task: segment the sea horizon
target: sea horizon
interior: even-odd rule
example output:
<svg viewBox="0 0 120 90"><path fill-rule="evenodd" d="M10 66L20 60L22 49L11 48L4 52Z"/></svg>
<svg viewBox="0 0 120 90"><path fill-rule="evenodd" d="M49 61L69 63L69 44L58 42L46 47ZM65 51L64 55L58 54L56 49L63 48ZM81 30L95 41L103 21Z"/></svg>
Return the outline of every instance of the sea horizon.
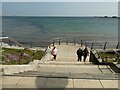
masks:
<svg viewBox="0 0 120 90"><path fill-rule="evenodd" d="M70 17L91 17L89 18L93 17L94 19L94 17L99 18L99 17L106 18L119 18L119 16L115 15L109 15L111 16L107 15L96 15L88 16L90 15L86 16L88 15L84 16L75 15L77 16L75 16L71 15L73 16L69 15L71 16L67 15L62 15L64 16L60 15L19 15L21 16L17 15L2 15L2 17L67 17L65 18Z"/></svg>

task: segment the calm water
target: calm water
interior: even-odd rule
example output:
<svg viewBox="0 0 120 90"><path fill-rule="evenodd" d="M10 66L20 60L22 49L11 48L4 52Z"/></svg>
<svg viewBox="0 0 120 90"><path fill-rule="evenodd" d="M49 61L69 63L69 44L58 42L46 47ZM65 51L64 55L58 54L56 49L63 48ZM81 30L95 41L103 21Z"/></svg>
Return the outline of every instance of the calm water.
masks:
<svg viewBox="0 0 120 90"><path fill-rule="evenodd" d="M72 38L76 38L79 40L84 39L82 40L89 41L117 41L118 39L118 19L116 18L104 18L86 17L3 17L2 21L3 23L2 27L4 32L9 36L16 39L17 40L24 40L28 41L32 40L37 41L46 41L50 40L54 38L67 37Z"/></svg>

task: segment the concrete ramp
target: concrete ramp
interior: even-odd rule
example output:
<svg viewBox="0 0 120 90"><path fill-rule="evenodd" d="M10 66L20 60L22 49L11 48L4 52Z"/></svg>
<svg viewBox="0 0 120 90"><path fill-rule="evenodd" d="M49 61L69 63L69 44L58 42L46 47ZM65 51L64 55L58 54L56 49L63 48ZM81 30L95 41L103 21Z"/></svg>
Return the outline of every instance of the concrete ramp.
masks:
<svg viewBox="0 0 120 90"><path fill-rule="evenodd" d="M82 48L80 44L78 45L68 44L70 45L66 45L62 44L64 45L55 45L55 47L56 47L58 51L57 60L55 61L64 62L77 62L77 56L76 52L78 48L80 48L84 49L84 45ZM89 62L89 55L86 60L86 62ZM51 57L48 61L48 62L52 60ZM90 51L90 49L88 48L89 53ZM83 56L82 59L83 61ZM52 46L51 47L52 49Z"/></svg>

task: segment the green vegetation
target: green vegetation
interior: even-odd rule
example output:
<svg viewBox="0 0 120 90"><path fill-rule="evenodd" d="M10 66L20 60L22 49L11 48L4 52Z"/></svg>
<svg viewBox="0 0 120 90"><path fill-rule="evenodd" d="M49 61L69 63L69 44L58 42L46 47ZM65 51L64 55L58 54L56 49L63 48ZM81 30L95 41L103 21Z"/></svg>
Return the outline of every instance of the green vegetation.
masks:
<svg viewBox="0 0 120 90"><path fill-rule="evenodd" d="M29 62L34 60L35 59L40 60L45 53L42 51L38 50L38 51L26 49L25 50L23 49L14 49L6 48L2 48L2 55L0 55L1 60L0 58L1 63L0 61L0 63L6 65L11 65L24 64L28 64Z"/></svg>
<svg viewBox="0 0 120 90"><path fill-rule="evenodd" d="M98 53L103 62L110 63L114 63L112 62L117 61L118 58L119 60L120 56L120 55L119 55L114 52L100 52Z"/></svg>

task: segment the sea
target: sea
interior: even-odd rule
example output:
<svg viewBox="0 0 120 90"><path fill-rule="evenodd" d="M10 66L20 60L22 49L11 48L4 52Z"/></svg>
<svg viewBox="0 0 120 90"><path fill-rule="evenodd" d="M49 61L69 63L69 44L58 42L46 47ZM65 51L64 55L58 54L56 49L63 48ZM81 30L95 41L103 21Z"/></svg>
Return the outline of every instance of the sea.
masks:
<svg viewBox="0 0 120 90"><path fill-rule="evenodd" d="M2 19L2 30L3 34L12 38L18 41L25 42L33 42L34 45L38 46L42 46L49 43L54 39L56 40L60 38L62 43L62 41L65 42L67 38L69 42L73 42L76 41L76 43L80 43L82 41L88 43L88 41L91 46L91 43L95 42L99 43L100 46L104 46L103 44L106 42L110 42L112 44L108 44L109 46L114 44L114 46L117 44L118 40L118 18L114 18L94 17L47 17L29 16L3 16ZM101 44L102 42L102 45Z"/></svg>

